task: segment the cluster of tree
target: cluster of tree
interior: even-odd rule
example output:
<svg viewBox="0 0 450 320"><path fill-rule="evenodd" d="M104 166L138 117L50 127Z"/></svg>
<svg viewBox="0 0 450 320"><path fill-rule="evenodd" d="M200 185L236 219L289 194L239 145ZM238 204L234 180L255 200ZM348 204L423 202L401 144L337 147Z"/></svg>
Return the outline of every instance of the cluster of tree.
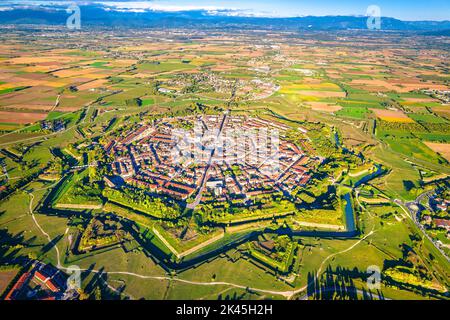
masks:
<svg viewBox="0 0 450 320"><path fill-rule="evenodd" d="M419 120L418 122L424 127L427 129L431 132L439 132L450 133L450 126L448 122L442 123L433 123L421 121Z"/></svg>
<svg viewBox="0 0 450 320"><path fill-rule="evenodd" d="M418 123L393 121L387 121L379 120L378 123L378 130L384 132L389 135L390 130L391 131L395 131L416 132L427 132L427 129Z"/></svg>
<svg viewBox="0 0 450 320"><path fill-rule="evenodd" d="M297 242L292 242L288 236L282 236L275 238L274 247L270 253L267 252L267 249L263 249L260 245L255 245L254 243L250 243L249 246L250 253L253 257L274 269L278 272L284 274L288 273L292 266L294 258L294 254L297 247Z"/></svg>
<svg viewBox="0 0 450 320"><path fill-rule="evenodd" d="M90 182L101 180L107 173L107 167L104 163L108 162L107 156L104 151L100 146L96 146L95 148L87 152L87 163L92 166L88 168Z"/></svg>
<svg viewBox="0 0 450 320"><path fill-rule="evenodd" d="M215 221L219 220L244 218L254 216L259 216L275 214L280 214L296 210L295 205L291 202L287 200L278 200L266 198L260 198L262 199L255 198L253 203L251 205L242 203L237 204L223 203L225 204L216 205L213 203L205 204L200 207L199 212L201 214L204 221Z"/></svg>
<svg viewBox="0 0 450 320"><path fill-rule="evenodd" d="M126 188L119 190L107 188L103 190L103 196L111 201L150 215L158 218L169 219L175 219L179 217L181 213L181 208L176 202L167 200L170 203L167 203L161 199L148 195L144 190L136 189L131 190Z"/></svg>
<svg viewBox="0 0 450 320"><path fill-rule="evenodd" d="M126 106L131 107L138 107L142 106L142 100L139 98L132 98L125 100L125 102Z"/></svg>
<svg viewBox="0 0 450 320"><path fill-rule="evenodd" d="M80 251L90 250L94 247L101 247L110 245L115 243L121 239L124 236L125 232L123 229L121 224L117 221L104 216L95 216L88 225L84 232L80 242Z"/></svg>
<svg viewBox="0 0 450 320"><path fill-rule="evenodd" d="M310 299L317 300L358 300L361 294L363 300L384 299L382 293L377 290L377 292L366 291L365 288L361 288L359 292L354 283L354 279L359 278L365 278L366 275L355 268L351 270L345 268L337 267L334 271L329 265L325 272L318 277L317 277L316 272L309 272L307 276L308 282L307 291L307 295Z"/></svg>
<svg viewBox="0 0 450 320"><path fill-rule="evenodd" d="M72 179L73 179L72 184L69 180L60 188L62 188L60 196L58 202L63 203L74 203L76 204L94 201L95 202L101 202L100 200L102 185L102 183L97 181L95 182L91 182L88 176L82 175L75 173Z"/></svg>
<svg viewBox="0 0 450 320"><path fill-rule="evenodd" d="M422 287L428 289L436 289L436 287L431 280L426 278L423 274L414 269L402 266L395 266L397 267L387 269L383 271L383 274L386 278L395 282L402 283L416 287Z"/></svg>

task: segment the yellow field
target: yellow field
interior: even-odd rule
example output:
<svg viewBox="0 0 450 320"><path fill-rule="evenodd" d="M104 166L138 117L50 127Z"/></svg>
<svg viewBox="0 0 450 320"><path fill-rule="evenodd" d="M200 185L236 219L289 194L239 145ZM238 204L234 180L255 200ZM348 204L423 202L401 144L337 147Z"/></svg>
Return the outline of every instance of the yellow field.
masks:
<svg viewBox="0 0 450 320"><path fill-rule="evenodd" d="M441 154L442 156L443 157L449 161L450 161L450 144L444 143L425 142L424 142L427 146L435 152Z"/></svg>
<svg viewBox="0 0 450 320"><path fill-rule="evenodd" d="M345 92L329 91L309 91L305 90L303 91L297 91L296 94L303 96L308 96L322 98L343 98L346 96Z"/></svg>
<svg viewBox="0 0 450 320"><path fill-rule="evenodd" d="M45 119L47 115L46 113L36 113L16 112L0 111L0 122L9 123L18 123L22 124L33 123L37 121Z"/></svg>
<svg viewBox="0 0 450 320"><path fill-rule="evenodd" d="M81 91L84 90L94 89L99 87L108 82L108 80L104 79L98 79L100 80L96 80L88 82L78 86L77 88Z"/></svg>
<svg viewBox="0 0 450 320"><path fill-rule="evenodd" d="M68 62L75 62L79 61L82 57L70 56L59 55L55 56L44 56L40 57L36 56L25 56L17 57L6 60L6 62L10 63L11 64L32 64L49 63L54 63L55 61L67 63Z"/></svg>
<svg viewBox="0 0 450 320"><path fill-rule="evenodd" d="M311 109L316 111L331 112L335 112L340 110L343 108L340 106L323 102L308 102L304 104L308 105L307 106L311 107Z"/></svg>
<svg viewBox="0 0 450 320"><path fill-rule="evenodd" d="M357 80L352 80L349 84L356 87L363 88L370 91L374 92L381 91L393 91L401 93L409 92L415 90L427 89L442 90L448 90L448 88L444 85L435 84L431 82L421 82L416 79L394 80L388 80L372 79L374 80L366 79L355 79Z"/></svg>
<svg viewBox="0 0 450 320"><path fill-rule="evenodd" d="M70 69L66 69L57 71L52 73L54 76L62 78L66 78L78 76L84 76L88 74L92 74L98 70L94 68L72 68Z"/></svg>
<svg viewBox="0 0 450 320"><path fill-rule="evenodd" d="M8 89L12 88L17 87L17 85L12 83L7 83L3 84L0 84L0 90Z"/></svg>
<svg viewBox="0 0 450 320"><path fill-rule="evenodd" d="M379 119L386 121L393 122L414 123L414 121L401 111L386 110L380 109L369 109L372 110Z"/></svg>

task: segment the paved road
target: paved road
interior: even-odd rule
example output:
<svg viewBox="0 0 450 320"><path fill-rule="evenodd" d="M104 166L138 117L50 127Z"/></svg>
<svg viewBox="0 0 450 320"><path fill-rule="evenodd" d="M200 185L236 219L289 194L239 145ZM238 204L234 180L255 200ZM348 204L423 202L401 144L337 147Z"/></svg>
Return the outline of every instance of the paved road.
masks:
<svg viewBox="0 0 450 320"><path fill-rule="evenodd" d="M428 191L421 194L417 197L415 201L408 202L404 204L408 210L411 218L416 225L421 231L424 236L429 239L436 249L445 257L448 262L450 262L450 259L446 254L438 245L428 234L424 228L424 227L419 221L420 210L417 210L420 203L425 197L429 197L435 192L433 191ZM396 201L397 204L402 204L401 201L397 200Z"/></svg>
<svg viewBox="0 0 450 320"><path fill-rule="evenodd" d="M212 162L216 150L216 146L211 152L206 168L203 175L199 191L195 199L192 203L188 204L187 207L189 209L195 209L199 204L201 200L202 195L206 185L208 172L211 166ZM221 135L227 116L228 112L227 110L224 114L224 116L220 125L216 139Z"/></svg>

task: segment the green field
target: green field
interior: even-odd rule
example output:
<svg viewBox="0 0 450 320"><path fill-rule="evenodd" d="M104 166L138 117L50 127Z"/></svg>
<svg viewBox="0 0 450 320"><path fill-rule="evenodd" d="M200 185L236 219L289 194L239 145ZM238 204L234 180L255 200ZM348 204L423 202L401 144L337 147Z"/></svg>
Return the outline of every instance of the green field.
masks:
<svg viewBox="0 0 450 320"><path fill-rule="evenodd" d="M74 264L83 269L82 286L89 299L314 299L310 284L319 292L328 286L348 289L346 293L366 290L368 267L377 266L382 271L381 292L388 299L448 299L450 264L413 220L410 204L427 191L433 199L440 189L448 190L449 160L427 147L426 142L450 143L449 111L442 93L425 89L448 87L447 68L441 61L448 51L440 39L429 37L432 48L415 34L375 33L368 36L350 30L328 37L326 32L314 33L268 32L248 29L220 31L218 25L213 33L180 29L175 33L150 28L119 35L104 43L105 34L93 30L87 43L74 34L63 38L48 26L45 39L11 31L14 36L4 35L6 49L0 56L1 113L6 119L0 125L0 293L10 280L3 265L26 258L65 268ZM245 129L265 128L264 124L249 125L251 117L273 122L266 127L279 133L278 157L283 164L278 174L263 176L262 165L234 163L197 166L192 155L184 164L170 165L174 141L165 141L178 128L193 132L198 124L202 133L217 129L219 118L225 119L222 131L242 122L233 116L242 116ZM9 123L13 111L28 117L43 113L42 121ZM419 209L435 218L450 219L446 213L434 211L424 197ZM348 230L344 194L350 198L356 230ZM448 246L445 229L430 228L426 233ZM201 186L204 173L207 181L224 181L224 189ZM64 130L56 131L43 125L63 122ZM102 83L93 89L79 90L81 83ZM146 125L145 138L132 137ZM383 50L373 52L374 43Z"/></svg>

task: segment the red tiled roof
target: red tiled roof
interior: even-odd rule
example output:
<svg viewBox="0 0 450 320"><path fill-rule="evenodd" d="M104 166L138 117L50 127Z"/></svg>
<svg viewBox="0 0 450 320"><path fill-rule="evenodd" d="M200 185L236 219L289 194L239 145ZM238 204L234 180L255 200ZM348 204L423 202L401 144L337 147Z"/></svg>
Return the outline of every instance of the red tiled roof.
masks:
<svg viewBox="0 0 450 320"><path fill-rule="evenodd" d="M45 283L48 288L53 292L59 292L60 290L57 285L54 284L52 280L49 280Z"/></svg>
<svg viewBox="0 0 450 320"><path fill-rule="evenodd" d="M14 298L13 296L15 292L21 289L26 282L27 279L29 275L28 271L27 273L24 273L15 284L9 292L5 298L5 300L11 300Z"/></svg>
<svg viewBox="0 0 450 320"><path fill-rule="evenodd" d="M43 275L40 271L36 271L35 273L35 277L39 280L43 282L45 282L48 277Z"/></svg>
<svg viewBox="0 0 450 320"><path fill-rule="evenodd" d="M442 219L434 219L435 224L438 226L445 227L450 226L450 220Z"/></svg>
<svg viewBox="0 0 450 320"><path fill-rule="evenodd" d="M35 277L44 283L52 292L56 292L60 291L60 290L57 285L54 284L53 281L44 275L39 271L36 271L35 273Z"/></svg>

